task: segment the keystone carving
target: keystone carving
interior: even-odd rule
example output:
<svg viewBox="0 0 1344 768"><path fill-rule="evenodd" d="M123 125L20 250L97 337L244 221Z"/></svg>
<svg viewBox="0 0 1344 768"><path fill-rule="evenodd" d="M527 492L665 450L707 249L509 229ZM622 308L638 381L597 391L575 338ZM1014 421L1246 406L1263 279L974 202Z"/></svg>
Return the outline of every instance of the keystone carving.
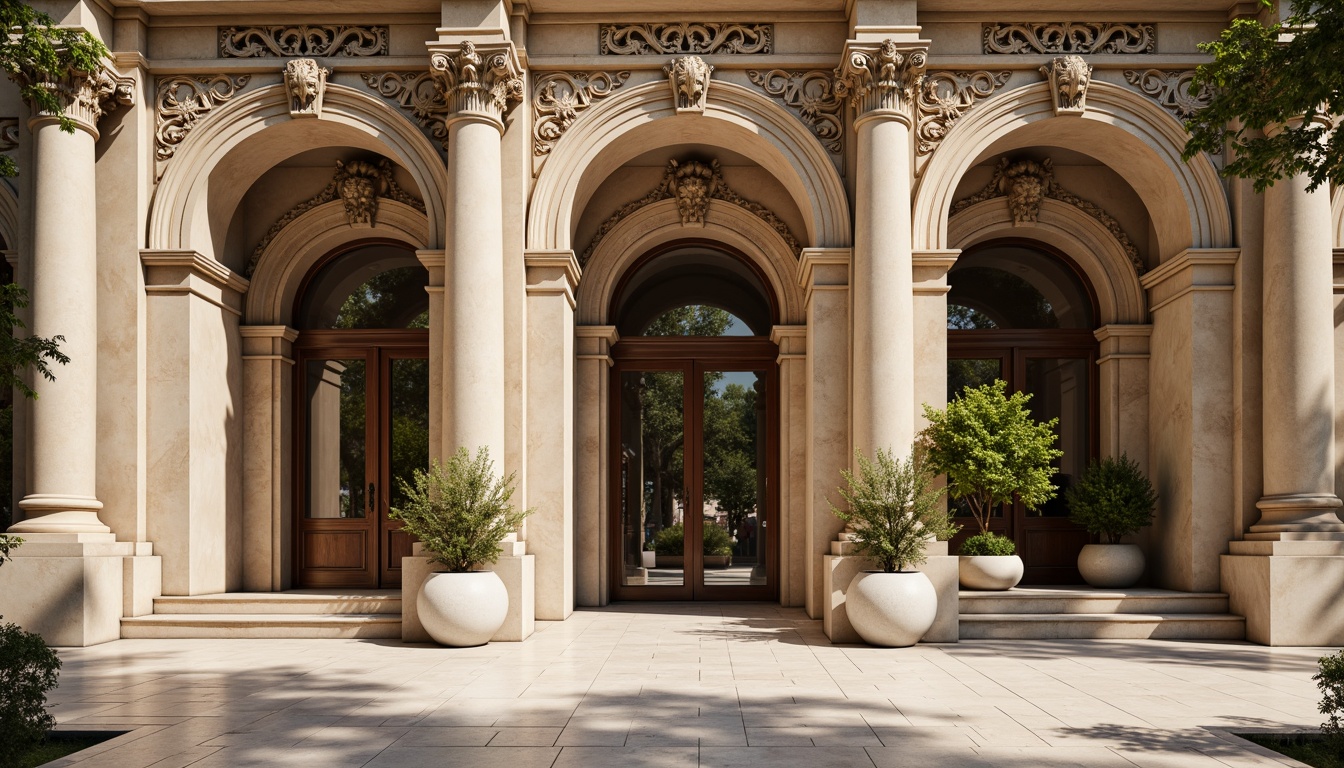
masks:
<svg viewBox="0 0 1344 768"><path fill-rule="evenodd" d="M1177 71L1167 71L1155 69L1128 70L1123 73L1126 81L1153 99L1165 109L1183 121L1193 116L1195 112L1207 106L1213 98L1213 89L1206 84L1196 94L1191 95L1190 86L1195 74L1195 70Z"/></svg>
<svg viewBox="0 0 1344 768"><path fill-rule="evenodd" d="M835 92L838 97L849 100L860 116L876 110L900 112L913 121L911 111L926 65L927 53L925 48L901 48L889 38L878 45L854 44L847 45L844 61L835 71Z"/></svg>
<svg viewBox="0 0 1344 768"><path fill-rule="evenodd" d="M549 154L555 143L574 122L580 114L594 103L608 96L628 79L631 74L628 70L612 74L601 72L550 73L542 75L537 79L534 89L533 108L533 132L534 154L539 157Z"/></svg>
<svg viewBox="0 0 1344 768"><path fill-rule="evenodd" d="M665 66L663 71L669 80L677 113L703 113L707 103L708 91L713 67L707 64L699 56L682 56L674 59Z"/></svg>
<svg viewBox="0 0 1344 768"><path fill-rule="evenodd" d="M1091 79L1092 68L1080 55L1055 57L1050 64L1040 67L1040 71L1048 78L1056 115L1082 115L1086 108L1086 95Z"/></svg>
<svg viewBox="0 0 1344 768"><path fill-rule="evenodd" d="M919 87L918 104L917 152L921 155L932 153L938 146L956 121L969 111L978 99L985 98L1006 84L1011 74L1007 70L996 72L981 71L969 72L943 71L928 73Z"/></svg>
<svg viewBox="0 0 1344 768"><path fill-rule="evenodd" d="M636 55L694 53L705 54L771 54L774 29L773 24L712 23L672 23L617 25L603 25L600 30L599 54L604 55Z"/></svg>
<svg viewBox="0 0 1344 768"><path fill-rule="evenodd" d="M287 62L284 73L284 82L290 103L290 113L292 117L320 117L325 89L330 70L319 66L314 59L294 59Z"/></svg>
<svg viewBox="0 0 1344 768"><path fill-rule="evenodd" d="M837 155L842 154L844 132L841 114L843 102L836 93L832 81L832 72L826 71L791 72L779 69L772 69L767 71L748 70L747 74L750 80L768 94L788 106L822 143L828 152Z"/></svg>
<svg viewBox="0 0 1344 768"><path fill-rule="evenodd" d="M448 105L449 117L472 115L484 116L494 122L502 131L504 118L512 105L522 100L524 83L522 72L516 53L511 43L479 44L466 39L456 50L439 50L432 52L430 73Z"/></svg>
<svg viewBox="0 0 1344 768"><path fill-rule="evenodd" d="M1143 23L1054 22L1050 23L1001 23L984 24L982 31L983 54L1079 54L1100 53L1151 54L1156 52L1156 29L1154 24Z"/></svg>
<svg viewBox="0 0 1344 768"><path fill-rule="evenodd" d="M155 157L160 165L159 176L162 172L162 164L169 160L193 128L218 106L232 99L250 80L250 75L231 76L221 74L213 76L193 76L185 75L162 78L157 81L155 100L156 108Z"/></svg>
<svg viewBox="0 0 1344 768"><path fill-rule="evenodd" d="M219 27L219 56L223 58L296 57L321 57L344 56L354 57L385 56L389 53L388 26L304 25L292 26Z"/></svg>

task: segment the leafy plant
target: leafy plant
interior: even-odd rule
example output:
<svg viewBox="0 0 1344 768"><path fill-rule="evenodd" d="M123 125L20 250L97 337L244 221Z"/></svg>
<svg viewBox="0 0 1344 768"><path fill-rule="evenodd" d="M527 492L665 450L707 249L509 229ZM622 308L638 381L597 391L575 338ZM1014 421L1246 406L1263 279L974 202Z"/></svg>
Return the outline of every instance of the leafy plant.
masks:
<svg viewBox="0 0 1344 768"><path fill-rule="evenodd" d="M1016 554L1015 544L1011 539L993 532L983 532L967 538L961 544L959 548L959 554L963 556L1011 556Z"/></svg>
<svg viewBox="0 0 1344 768"><path fill-rule="evenodd" d="M1133 460L1124 454L1119 458L1107 457L1092 463L1065 495L1070 511L1070 519L1094 534L1104 536L1109 544L1119 544L1121 537L1135 532L1152 522L1158 496L1151 483Z"/></svg>
<svg viewBox="0 0 1344 768"><path fill-rule="evenodd" d="M1319 671L1313 676L1323 696L1318 707L1321 714L1326 715L1327 719L1321 726L1322 732L1344 752L1344 651L1319 658Z"/></svg>
<svg viewBox="0 0 1344 768"><path fill-rule="evenodd" d="M929 424L921 434L931 470L948 475L948 494L955 499L965 500L982 533L986 533L994 508L1018 498L1031 511L1055 497L1056 489L1050 478L1058 471L1051 463L1063 454L1055 447L1058 418L1045 422L1035 422L1026 406L1032 395L1020 392L1005 396L1006 382L997 381L977 387L967 387L942 411L924 405L923 413Z"/></svg>
<svg viewBox="0 0 1344 768"><path fill-rule="evenodd" d="M707 556L730 556L733 551L733 541L727 530L714 523L706 522L703 527L702 553ZM662 529L655 536L653 541L655 553L665 556L682 556L684 552L684 526L680 522Z"/></svg>
<svg viewBox="0 0 1344 768"><path fill-rule="evenodd" d="M453 572L466 572L496 560L501 552L500 542L509 534L517 531L531 510L519 511L510 502L514 491L515 473L502 478L496 475L487 448L481 447L473 458L466 448L461 448L443 464L433 461L428 471L415 469L411 483L398 479L404 504L390 509L389 518L403 522L405 532L418 538L433 555L434 561L441 563Z"/></svg>
<svg viewBox="0 0 1344 768"><path fill-rule="evenodd" d="M703 539L702 546L703 554L707 556L730 556L733 552L733 542L731 534L724 528L716 524L706 522L703 527Z"/></svg>
<svg viewBox="0 0 1344 768"><path fill-rule="evenodd" d="M14 765L20 755L44 739L47 733L55 724L55 719L46 709L46 694L56 686L61 662L57 654L48 647L40 634L26 632L15 623L0 625L0 765Z"/></svg>
<svg viewBox="0 0 1344 768"><path fill-rule="evenodd" d="M925 543L929 536L948 538L957 530L940 503L941 489L932 488L932 477L925 465L925 458L918 449L899 461L889 450L879 449L871 462L860 450L854 451L859 472L841 471L847 485L838 489L841 497L847 503L848 511L831 504L833 514L853 526L855 549L879 562L884 572L891 573L926 562Z"/></svg>

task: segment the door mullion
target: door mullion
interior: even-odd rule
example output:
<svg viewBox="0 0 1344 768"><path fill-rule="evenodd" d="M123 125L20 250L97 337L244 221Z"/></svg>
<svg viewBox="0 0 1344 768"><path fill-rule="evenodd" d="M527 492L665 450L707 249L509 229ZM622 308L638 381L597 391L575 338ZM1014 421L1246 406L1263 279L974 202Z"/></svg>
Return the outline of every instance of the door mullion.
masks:
<svg viewBox="0 0 1344 768"><path fill-rule="evenodd" d="M688 362L684 368L686 404L684 410L683 462L685 473L686 496L683 528L685 560L687 566L685 575L693 599L699 596L703 589L704 568L702 555L703 525L703 447L701 438L703 425L703 379L700 363Z"/></svg>

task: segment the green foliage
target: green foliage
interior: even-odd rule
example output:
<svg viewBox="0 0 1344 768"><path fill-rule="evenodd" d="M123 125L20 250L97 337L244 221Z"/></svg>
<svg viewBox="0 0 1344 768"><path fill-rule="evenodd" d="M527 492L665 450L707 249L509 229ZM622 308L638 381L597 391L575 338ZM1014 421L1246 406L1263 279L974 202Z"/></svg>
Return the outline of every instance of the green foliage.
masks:
<svg viewBox="0 0 1344 768"><path fill-rule="evenodd" d="M955 499L965 500L982 533L986 533L994 509L1000 504L1011 503L1015 495L1031 511L1054 497L1056 489L1050 478L1059 471L1051 464L1063 454L1055 447L1058 418L1045 422L1035 422L1026 406L1032 395L1020 392L1005 397L1006 382L997 380L990 384L967 388L941 411L924 405L924 416L930 422L921 435L932 471L948 475L948 494Z"/></svg>
<svg viewBox="0 0 1344 768"><path fill-rule="evenodd" d="M875 461L871 461L859 450L854 451L858 467L857 474L841 470L847 486L837 489L849 510L841 509L830 503L832 513L853 526L855 549L879 562L884 572L897 572L926 561L925 543L929 536L945 539L955 533L956 528L940 503L942 490L932 488L932 477L926 468L924 456L917 450L899 461L889 450L877 449Z"/></svg>
<svg viewBox="0 0 1344 768"><path fill-rule="evenodd" d="M60 81L70 70L86 73L96 71L109 54L105 46L96 38L82 30L59 27L51 17L17 0L0 0L0 26L10 31L7 37L0 37L0 66L11 80L19 85L21 99L36 106L37 111L58 115L62 131L75 131L75 122L63 114L62 108L70 95L68 87ZM0 155L0 176L15 176L17 170L11 158Z"/></svg>
<svg viewBox="0 0 1344 768"><path fill-rule="evenodd" d="M23 539L19 537L10 535L0 534L0 565L2 565L10 559L10 553L23 543Z"/></svg>
<svg viewBox="0 0 1344 768"><path fill-rule="evenodd" d="M0 284L0 328L10 329L11 333L0 333L0 389L18 389L26 398L35 399L37 395L18 374L30 368L48 380L56 380L50 364L67 365L71 359L60 351L57 343L65 341L64 337L59 335L49 339L36 336L24 336L12 333L12 329L22 329L26 327L16 314L16 310L28 306L26 291L15 283Z"/></svg>
<svg viewBox="0 0 1344 768"><path fill-rule="evenodd" d="M1201 50L1213 56L1213 62L1199 66L1189 89L1192 95L1207 87L1212 89L1211 102L1185 122L1190 135L1182 155L1188 160L1200 152L1220 153L1229 143L1233 150L1222 174L1254 180L1257 192L1284 178L1307 172L1313 190L1325 183L1344 184L1344 132L1331 130L1327 119L1344 111L1344 0L1326 0L1292 4L1292 15L1280 21L1269 0L1260 0L1265 10L1260 19L1235 19L1216 41L1199 45ZM1277 124L1288 127L1271 137L1261 133Z"/></svg>
<svg viewBox="0 0 1344 768"><path fill-rule="evenodd" d="M1123 453L1119 459L1109 457L1093 461L1079 479L1066 493L1071 520L1094 534L1106 537L1107 543L1118 544L1121 537L1135 532L1152 522L1158 496L1151 483L1133 460Z"/></svg>
<svg viewBox="0 0 1344 768"><path fill-rule="evenodd" d="M420 469L414 470L411 484L399 479L402 505L390 509L389 518L403 522L405 531L419 539L434 555L434 560L446 566L453 572L468 572L485 563L494 562L501 552L500 542L508 534L517 531L531 510L519 511L510 502L514 489L515 474L501 478L496 475L487 448L481 447L473 458L466 448L460 448L444 465L435 460L427 471Z"/></svg>
<svg viewBox="0 0 1344 768"><path fill-rule="evenodd" d="M959 554L963 556L1010 556L1016 554L1015 544L1011 539L992 532L983 532L967 538L961 544L959 548Z"/></svg>
<svg viewBox="0 0 1344 768"><path fill-rule="evenodd" d="M727 384L720 392L707 380L703 415L704 435L704 493L706 498L714 501L717 508L726 514L729 531L738 531L748 516L757 509L760 479L757 464L758 433L756 389L736 383Z"/></svg>
<svg viewBox="0 0 1344 768"><path fill-rule="evenodd" d="M16 624L0 625L0 765L14 765L20 755L45 738L46 734L56 723L54 717L46 711L46 694L56 686L61 661L38 634L26 632Z"/></svg>
<svg viewBox="0 0 1344 768"><path fill-rule="evenodd" d="M702 553L707 556L728 556L732 554L733 544L730 533L722 527L706 520L703 527ZM653 545L655 553L665 556L682 556L684 552L684 527L680 522L662 529L654 536Z"/></svg>
<svg viewBox="0 0 1344 768"><path fill-rule="evenodd" d="M653 320L643 333L644 336L700 336L717 337L725 334L732 322L732 315L724 310L702 305L690 305L669 310Z"/></svg>
<svg viewBox="0 0 1344 768"><path fill-rule="evenodd" d="M1319 661L1319 671L1311 678L1316 681L1322 697L1318 710L1328 718L1321 726L1322 731L1340 750L1344 752L1344 650L1334 654L1322 657Z"/></svg>

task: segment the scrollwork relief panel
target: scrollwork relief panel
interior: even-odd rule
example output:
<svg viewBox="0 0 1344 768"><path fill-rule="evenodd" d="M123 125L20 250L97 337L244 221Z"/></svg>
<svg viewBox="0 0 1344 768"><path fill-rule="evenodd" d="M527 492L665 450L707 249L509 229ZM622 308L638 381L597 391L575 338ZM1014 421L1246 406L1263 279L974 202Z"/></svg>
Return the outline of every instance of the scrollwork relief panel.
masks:
<svg viewBox="0 0 1344 768"><path fill-rule="evenodd" d="M355 57L386 56L389 52L389 28L384 26L311 25L219 27L219 58L298 57L329 57L338 56Z"/></svg>
<svg viewBox="0 0 1344 768"><path fill-rule="evenodd" d="M1155 25L1150 23L1055 22L1044 23L1001 23L983 24L982 32L983 54L1087 54L1092 53L1151 54L1156 52L1157 34Z"/></svg>
<svg viewBox="0 0 1344 768"><path fill-rule="evenodd" d="M662 23L619 25L601 25L599 35L599 54L604 55L726 54L769 54L773 52L774 28L772 24L729 23Z"/></svg>

